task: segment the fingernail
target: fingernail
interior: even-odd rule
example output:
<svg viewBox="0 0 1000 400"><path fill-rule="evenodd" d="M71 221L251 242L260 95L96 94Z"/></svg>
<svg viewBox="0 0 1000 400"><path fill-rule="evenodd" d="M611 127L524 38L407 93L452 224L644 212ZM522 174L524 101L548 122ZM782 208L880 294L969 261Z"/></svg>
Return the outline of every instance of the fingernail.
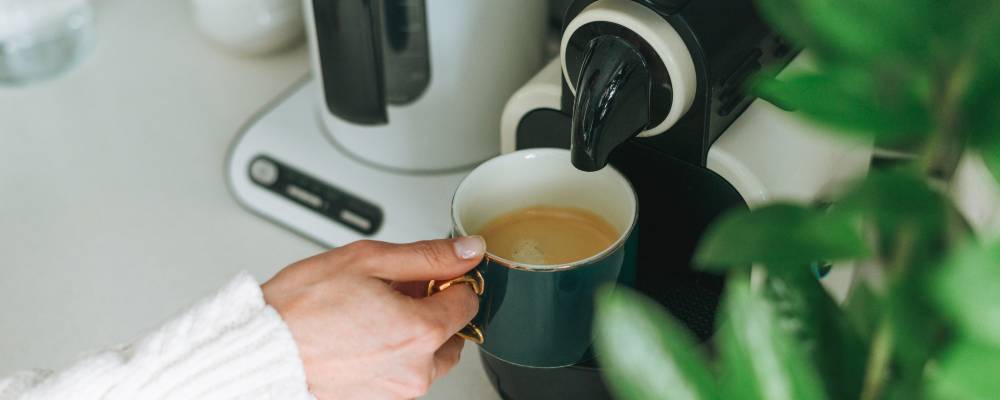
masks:
<svg viewBox="0 0 1000 400"><path fill-rule="evenodd" d="M458 238L454 241L454 249L457 256L462 259L473 259L482 257L485 252L486 246L484 239L480 236L466 236Z"/></svg>

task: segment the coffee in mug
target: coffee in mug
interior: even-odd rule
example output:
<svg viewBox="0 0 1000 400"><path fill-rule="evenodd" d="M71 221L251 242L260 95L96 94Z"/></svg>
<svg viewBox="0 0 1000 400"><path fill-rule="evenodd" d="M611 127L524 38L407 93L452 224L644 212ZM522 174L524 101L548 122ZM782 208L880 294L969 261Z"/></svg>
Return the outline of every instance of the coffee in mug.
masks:
<svg viewBox="0 0 1000 400"><path fill-rule="evenodd" d="M538 205L509 212L493 219L476 233L484 238L487 244L487 251L502 258L516 262L540 265L550 265L570 263L591 257L612 246L620 235L619 231L602 217L586 209L574 207L563 207Z"/></svg>

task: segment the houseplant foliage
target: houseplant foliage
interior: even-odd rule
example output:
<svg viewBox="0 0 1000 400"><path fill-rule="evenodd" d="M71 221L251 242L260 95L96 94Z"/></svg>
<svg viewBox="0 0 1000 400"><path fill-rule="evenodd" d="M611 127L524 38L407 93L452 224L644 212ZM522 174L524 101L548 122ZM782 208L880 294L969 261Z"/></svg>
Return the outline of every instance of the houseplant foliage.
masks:
<svg viewBox="0 0 1000 400"><path fill-rule="evenodd" d="M891 168L876 168L827 208L808 204L775 204L752 211L733 211L720 217L703 238L694 260L700 268L727 274L728 284L720 312L720 326L710 346L699 345L687 330L653 302L625 288L604 291L598 300L597 351L612 391L621 399L932 399L997 398L1000 388L1000 244L979 240L956 210L947 191L963 154L981 158L996 179L1000 180L1000 4L992 0L758 0L761 13L786 37L809 50L816 68L774 79L761 76L752 87L757 96L835 128L832 134L874 142L880 146L906 150L913 157ZM853 261L868 263L879 269L881 280L857 282L842 305L836 305L808 268L817 261ZM751 290L749 279L751 263L766 272L764 282Z"/></svg>

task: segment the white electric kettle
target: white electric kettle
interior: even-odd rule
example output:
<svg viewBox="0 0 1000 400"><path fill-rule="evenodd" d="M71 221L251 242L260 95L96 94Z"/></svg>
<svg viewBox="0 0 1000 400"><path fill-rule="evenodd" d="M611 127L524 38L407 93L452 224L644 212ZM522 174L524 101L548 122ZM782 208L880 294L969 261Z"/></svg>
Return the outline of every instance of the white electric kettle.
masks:
<svg viewBox="0 0 1000 400"><path fill-rule="evenodd" d="M465 0L461 1L419 0L304 0L313 71L320 84L320 117L330 138L351 154L368 163L393 170L428 172L455 170L473 165L496 154L499 143L495 130L506 99L537 70L543 57L546 2L534 0Z"/></svg>

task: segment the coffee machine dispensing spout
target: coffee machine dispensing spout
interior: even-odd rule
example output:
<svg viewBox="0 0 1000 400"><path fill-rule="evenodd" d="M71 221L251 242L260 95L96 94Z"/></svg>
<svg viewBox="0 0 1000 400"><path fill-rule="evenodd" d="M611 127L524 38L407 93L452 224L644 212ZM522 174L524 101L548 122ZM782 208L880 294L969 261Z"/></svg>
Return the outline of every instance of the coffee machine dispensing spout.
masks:
<svg viewBox="0 0 1000 400"><path fill-rule="evenodd" d="M607 165L610 154L621 144L649 127L651 120L651 100L653 83L647 63L640 51L626 40L616 35L601 35L590 40L578 74L571 123L571 159L574 166L582 171L597 171Z"/></svg>

